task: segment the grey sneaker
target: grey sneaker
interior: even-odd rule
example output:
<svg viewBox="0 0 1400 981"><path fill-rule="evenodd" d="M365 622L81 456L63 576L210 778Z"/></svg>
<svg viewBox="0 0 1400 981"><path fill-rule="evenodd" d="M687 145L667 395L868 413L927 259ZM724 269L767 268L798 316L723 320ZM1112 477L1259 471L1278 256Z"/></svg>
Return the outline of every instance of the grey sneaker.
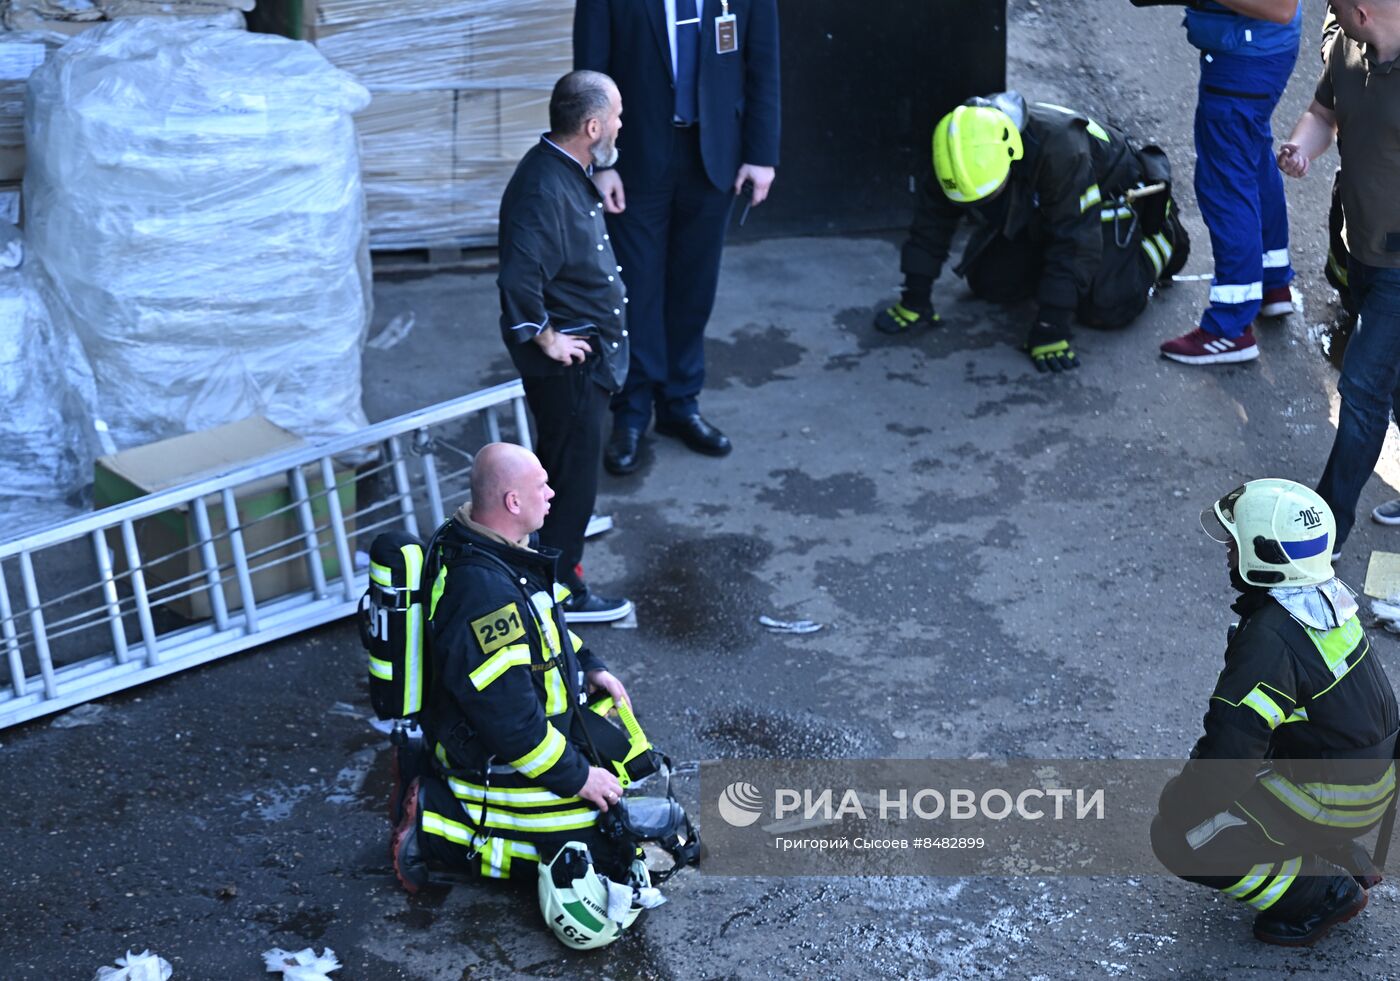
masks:
<svg viewBox="0 0 1400 981"><path fill-rule="evenodd" d="M1400 499L1395 499L1379 505L1372 510L1372 521L1385 525L1400 525Z"/></svg>

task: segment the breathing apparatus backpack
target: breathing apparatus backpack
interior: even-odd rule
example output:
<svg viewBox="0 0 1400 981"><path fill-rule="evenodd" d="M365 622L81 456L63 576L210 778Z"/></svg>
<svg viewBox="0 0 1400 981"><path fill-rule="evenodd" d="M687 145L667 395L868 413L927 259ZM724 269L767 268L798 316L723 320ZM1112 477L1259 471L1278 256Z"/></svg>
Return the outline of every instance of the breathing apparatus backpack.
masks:
<svg viewBox="0 0 1400 981"><path fill-rule="evenodd" d="M430 675L426 602L432 579L427 568L432 552L417 536L403 531L388 531L377 536L371 544L369 586L358 607L358 623L362 643L367 652L370 694L373 708L379 720L414 722L423 708Z"/></svg>

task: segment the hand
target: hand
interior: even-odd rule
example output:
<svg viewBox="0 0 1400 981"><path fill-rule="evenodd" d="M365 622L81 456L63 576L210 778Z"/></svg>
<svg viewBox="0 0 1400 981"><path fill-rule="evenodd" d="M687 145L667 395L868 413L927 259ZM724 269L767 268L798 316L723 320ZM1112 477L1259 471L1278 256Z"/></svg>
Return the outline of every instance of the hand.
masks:
<svg viewBox="0 0 1400 981"><path fill-rule="evenodd" d="M1068 371L1079 367L1080 363L1067 338L1047 343L1037 344L1028 343L1027 351L1038 372L1050 372L1055 373Z"/></svg>
<svg viewBox="0 0 1400 981"><path fill-rule="evenodd" d="M615 214L625 211L625 197L622 179L614 168L595 170L592 180L603 199L604 210L608 213Z"/></svg>
<svg viewBox="0 0 1400 981"><path fill-rule="evenodd" d="M599 669L589 672L586 676L590 692L600 690L604 691L616 701L622 703L631 708L630 698L622 682L608 671Z"/></svg>
<svg viewBox="0 0 1400 981"><path fill-rule="evenodd" d="M736 195L742 194L744 183L752 184L751 199L751 204L757 206L765 200L775 179L775 168L771 167L753 165L745 163L740 167L735 180L733 190Z"/></svg>
<svg viewBox="0 0 1400 981"><path fill-rule="evenodd" d="M906 307L901 301L877 313L874 319L874 327L882 333L891 334L905 333L922 324L932 324L940 322L940 317L931 306L919 307Z"/></svg>
<svg viewBox="0 0 1400 981"><path fill-rule="evenodd" d="M539 345L546 355L552 359L566 365L583 362L591 352L591 346L586 338L561 333L548 326L534 338L534 342Z"/></svg>
<svg viewBox="0 0 1400 981"><path fill-rule="evenodd" d="M606 812L611 804L615 804L621 799L622 789L619 781L612 773L597 767L590 767L586 781L575 795L592 804L602 812Z"/></svg>
<svg viewBox="0 0 1400 981"><path fill-rule="evenodd" d="M1287 142L1282 145L1277 154L1277 164L1280 170L1289 177L1302 178L1309 172L1310 160L1297 143Z"/></svg>

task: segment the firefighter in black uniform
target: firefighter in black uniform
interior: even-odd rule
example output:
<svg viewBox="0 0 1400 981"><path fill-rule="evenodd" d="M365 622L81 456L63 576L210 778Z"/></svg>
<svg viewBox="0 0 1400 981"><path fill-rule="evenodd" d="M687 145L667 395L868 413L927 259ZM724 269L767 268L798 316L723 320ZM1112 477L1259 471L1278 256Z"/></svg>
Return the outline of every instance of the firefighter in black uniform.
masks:
<svg viewBox="0 0 1400 981"><path fill-rule="evenodd" d="M1154 146L1140 147L1119 131L1063 107L1027 103L1017 92L1003 92L959 106L938 123L933 136L933 172L923 186L901 261L904 282L900 301L876 314L875 328L897 334L939 319L930 298L962 217L975 225L955 274L965 277L976 296L998 302L1016 302L1035 297L1039 309L1024 346L1039 371L1061 371L1079 366L1071 341L1071 319L1099 328L1123 328L1145 308L1151 287L1183 268L1189 249L1186 233L1176 218L1170 197L1170 167L1164 152Z"/></svg>
<svg viewBox="0 0 1400 981"><path fill-rule="evenodd" d="M622 797L617 776L590 763L575 740L574 716L586 690L601 692L631 706L624 686L566 625L562 605L569 591L555 580L556 550L531 548L531 537L543 521L553 494L538 458L520 446L498 443L482 448L472 469L471 505L460 509L441 538L441 568L431 592L432 683L423 717L425 747L436 758L406 790L392 845L396 874L411 893L428 883L428 864L493 878L536 874L536 862L548 862L566 841L585 844L600 872L624 882L635 851L605 838L597 828L598 817Z"/></svg>
<svg viewBox="0 0 1400 981"><path fill-rule="evenodd" d="M1241 594L1232 608L1239 614L1190 764L1165 787L1151 831L1153 849L1166 867L1183 878L1215 889L1258 910L1253 932L1260 941L1287 946L1312 946L1332 927L1360 913L1379 875L1356 839L1387 818L1395 792L1394 750L1400 721L1393 689L1359 622L1354 595L1331 571L1335 524L1327 505L1315 492L1290 480L1252 480L1218 501L1201 523L1228 548L1232 583Z"/></svg>

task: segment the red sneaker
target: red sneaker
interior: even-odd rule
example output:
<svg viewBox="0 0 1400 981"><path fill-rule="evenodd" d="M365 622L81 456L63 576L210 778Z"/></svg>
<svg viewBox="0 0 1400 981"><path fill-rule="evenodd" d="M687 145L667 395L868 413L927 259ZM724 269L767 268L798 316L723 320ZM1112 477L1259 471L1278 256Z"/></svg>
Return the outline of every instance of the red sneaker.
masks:
<svg viewBox="0 0 1400 981"><path fill-rule="evenodd" d="M1213 364L1243 362L1258 359L1259 353L1251 329L1247 327L1240 337L1232 339L1216 336L1198 328L1182 336L1160 344L1160 351L1166 357L1179 362L1191 364Z"/></svg>
<svg viewBox="0 0 1400 981"><path fill-rule="evenodd" d="M1271 318L1286 316L1295 312L1290 286L1282 286L1264 290L1261 301L1260 316Z"/></svg>

